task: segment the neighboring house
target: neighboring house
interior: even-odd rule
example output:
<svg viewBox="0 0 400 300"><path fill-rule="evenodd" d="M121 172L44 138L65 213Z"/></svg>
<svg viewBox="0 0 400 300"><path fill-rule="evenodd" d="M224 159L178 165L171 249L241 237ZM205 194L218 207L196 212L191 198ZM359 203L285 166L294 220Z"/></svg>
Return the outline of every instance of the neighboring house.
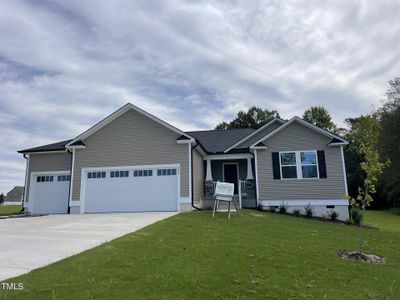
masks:
<svg viewBox="0 0 400 300"><path fill-rule="evenodd" d="M9 191L5 197L4 201L4 205L22 205L24 196L24 187L22 186L16 186L11 190Z"/></svg>
<svg viewBox="0 0 400 300"><path fill-rule="evenodd" d="M342 198L347 192L343 147L348 142L295 116L287 122L276 118L259 129L212 130L184 132L131 104L127 104L80 135L70 140L20 151L27 160L25 207L31 214L50 213L84 213L140 211L186 211L196 208L207 208L211 206L214 184L217 180L235 183L235 193L240 198L241 206L248 208L278 206L283 203L291 210L298 208L302 209L310 202L317 215L325 215L332 209L338 211L340 219L348 219L348 202Z"/></svg>

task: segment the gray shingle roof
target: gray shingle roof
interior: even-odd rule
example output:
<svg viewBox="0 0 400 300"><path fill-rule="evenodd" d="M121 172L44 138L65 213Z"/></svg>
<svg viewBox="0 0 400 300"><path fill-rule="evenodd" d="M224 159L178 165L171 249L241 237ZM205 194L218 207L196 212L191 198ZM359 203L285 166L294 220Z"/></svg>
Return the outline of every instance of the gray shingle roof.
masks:
<svg viewBox="0 0 400 300"><path fill-rule="evenodd" d="M200 131L196 131L184 132L194 138L195 138L208 153L221 153L228 148L244 138L256 130L254 129L246 128L244 129L216 130Z"/></svg>
<svg viewBox="0 0 400 300"><path fill-rule="evenodd" d="M215 130L201 131L196 131L184 132L193 137L199 142L206 152L211 153L221 153L229 147L233 145L255 131L255 129L246 128L246 129ZM20 153L26 153L48 151L54 151L65 150L65 145L72 141L72 139L41 146L18 151ZM188 139L185 137L181 137L177 140L184 139Z"/></svg>
<svg viewBox="0 0 400 300"><path fill-rule="evenodd" d="M66 140L54 143L36 147L18 151L18 153L41 152L44 151L54 151L65 150L65 145L72 141L71 139L68 140Z"/></svg>

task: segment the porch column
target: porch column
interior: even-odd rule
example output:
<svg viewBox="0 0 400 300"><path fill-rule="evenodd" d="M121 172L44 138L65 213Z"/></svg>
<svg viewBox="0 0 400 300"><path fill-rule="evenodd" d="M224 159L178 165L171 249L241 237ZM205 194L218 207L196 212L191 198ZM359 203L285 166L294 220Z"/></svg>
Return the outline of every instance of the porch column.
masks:
<svg viewBox="0 0 400 300"><path fill-rule="evenodd" d="M209 159L207 159L206 172L206 181L213 181L211 167L211 160Z"/></svg>
<svg viewBox="0 0 400 300"><path fill-rule="evenodd" d="M254 179L253 175L252 168L251 158L249 156L247 159L247 173L246 180L252 180Z"/></svg>

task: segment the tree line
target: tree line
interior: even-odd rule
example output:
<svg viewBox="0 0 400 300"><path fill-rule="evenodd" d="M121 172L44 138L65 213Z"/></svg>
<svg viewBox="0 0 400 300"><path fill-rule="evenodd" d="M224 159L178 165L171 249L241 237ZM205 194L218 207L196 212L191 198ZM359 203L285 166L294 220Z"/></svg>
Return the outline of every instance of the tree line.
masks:
<svg viewBox="0 0 400 300"><path fill-rule="evenodd" d="M365 205L377 208L400 207L400 76L388 82L389 86L379 108L369 114L345 119L344 121L346 128L340 127L334 123L328 110L322 106L313 106L305 110L302 117L307 121L317 126L344 138L349 141L349 145L344 148L349 194L354 203L361 199L366 201ZM279 111L264 109L254 106L246 111L239 111L237 115L232 121L219 123L214 129L254 128L258 129L271 120L280 117Z"/></svg>

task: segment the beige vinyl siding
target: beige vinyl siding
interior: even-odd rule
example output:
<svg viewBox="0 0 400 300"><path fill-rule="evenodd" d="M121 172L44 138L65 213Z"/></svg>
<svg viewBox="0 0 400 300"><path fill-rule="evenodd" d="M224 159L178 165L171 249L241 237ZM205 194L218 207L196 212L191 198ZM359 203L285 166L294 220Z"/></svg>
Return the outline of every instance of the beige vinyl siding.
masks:
<svg viewBox="0 0 400 300"><path fill-rule="evenodd" d="M72 200L80 200L81 173L82 168L145 165L170 164L180 164L180 197L189 197L189 181L188 177L189 167L189 144L177 144L176 140L180 135L162 125L139 113L133 110L129 110L84 140L87 149L76 150L75 155Z"/></svg>
<svg viewBox="0 0 400 300"><path fill-rule="evenodd" d="M60 153L54 153L48 152L50 153L32 154L29 155L29 166L27 183L28 185L26 198L28 202L29 196L30 180L31 176L31 172L63 171L67 171L71 169L71 154L66 152Z"/></svg>
<svg viewBox="0 0 400 300"><path fill-rule="evenodd" d="M193 201L198 202L202 200L203 199L204 191L204 178L205 180L204 171L204 162L202 157L199 152L195 149L194 151L193 149Z"/></svg>
<svg viewBox="0 0 400 300"><path fill-rule="evenodd" d="M252 145L270 133L274 130L281 126L281 123L277 121L274 122L274 123L262 130L261 130L247 140L243 142L234 148L246 148Z"/></svg>
<svg viewBox="0 0 400 300"><path fill-rule="evenodd" d="M327 145L331 139L295 122L264 142L267 146L267 150L257 150L258 179L259 191L259 200L265 200L329 199L341 199L345 192L341 152L340 147L328 147ZM304 150L324 150L325 154L327 173L327 179L304 179L274 180L272 170L272 152L289 151L301 151Z"/></svg>

